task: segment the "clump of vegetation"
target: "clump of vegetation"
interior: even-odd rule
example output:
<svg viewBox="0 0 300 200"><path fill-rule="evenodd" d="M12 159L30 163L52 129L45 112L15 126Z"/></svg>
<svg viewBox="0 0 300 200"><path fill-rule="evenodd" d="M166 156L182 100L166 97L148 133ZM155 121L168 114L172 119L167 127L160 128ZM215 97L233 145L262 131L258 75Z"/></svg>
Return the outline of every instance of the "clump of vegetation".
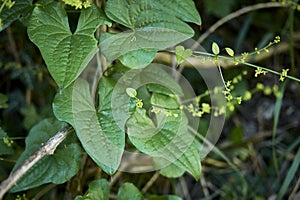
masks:
<svg viewBox="0 0 300 200"><path fill-rule="evenodd" d="M0 111L0 199L137 199L161 200L166 199L297 199L300 195L299 188L300 140L298 136L299 129L300 105L296 100L300 95L299 58L299 5L297 1L258 1L250 5L247 1L174 1L146 0L134 1L106 0L85 1L79 0L62 0L58 1L2 0L0 4L0 72L1 76Z"/></svg>

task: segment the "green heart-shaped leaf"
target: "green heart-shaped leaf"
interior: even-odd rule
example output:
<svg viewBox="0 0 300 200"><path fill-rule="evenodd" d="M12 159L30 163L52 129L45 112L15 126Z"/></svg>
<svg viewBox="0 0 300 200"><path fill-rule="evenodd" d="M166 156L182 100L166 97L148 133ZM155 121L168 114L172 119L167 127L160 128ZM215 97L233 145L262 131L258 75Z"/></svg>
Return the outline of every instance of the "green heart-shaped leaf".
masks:
<svg viewBox="0 0 300 200"><path fill-rule="evenodd" d="M201 170L200 158L198 149L191 134L188 131L188 121L186 115L179 110L164 110L165 113L169 113L165 117L163 113L157 116L156 123L155 125L150 118L146 115L146 111L143 109L136 109L136 111L132 117L127 121L127 131L130 141L141 151L155 158L158 165L164 167L167 165L173 164L184 170L192 174L197 181L200 178Z"/></svg>
<svg viewBox="0 0 300 200"><path fill-rule="evenodd" d="M72 33L69 26L67 15L62 4L58 2L54 2L45 6L36 7L33 12L29 22L28 31L29 38L38 46L45 61L49 71L53 78L60 88L64 88L71 84L80 74L98 50L97 41L94 37L94 33L98 26L106 22L107 22L105 17L95 5L81 11L76 31Z"/></svg>
<svg viewBox="0 0 300 200"><path fill-rule="evenodd" d="M162 28L158 27L146 27L142 28L137 28L132 31L128 31L113 35L108 38L104 40L100 43L101 48L101 52L105 55L109 62L113 61L113 60L123 56L122 60L125 60L124 56L127 54L131 57L134 51L138 51L139 52L134 54L136 55L141 52L141 56L145 57L146 61L153 59L149 59L149 53L153 53L152 51L156 50L164 49L174 45L189 38L194 34L188 35L184 34L173 29ZM128 67L134 68L136 67L134 62L134 65ZM155 53L151 56L154 58ZM147 53L147 55L143 55L143 53ZM130 59L129 57L125 59Z"/></svg>
<svg viewBox="0 0 300 200"><path fill-rule="evenodd" d="M113 88L113 83L108 80L101 79L99 86L100 99L98 112L96 112L93 101L89 91L89 86L86 80L81 79L77 79L74 83L56 95L53 105L54 114L59 120L68 122L73 126L76 131L76 133L84 148L91 158L108 174L113 174L118 169L124 149L125 143L125 134L116 124L112 115L112 111L110 105L111 95Z"/></svg>
<svg viewBox="0 0 300 200"><path fill-rule="evenodd" d="M157 93L153 93L151 97L151 104L155 106L159 106L164 108L173 109L177 109L179 108L179 104L176 97L172 97L162 94Z"/></svg>
<svg viewBox="0 0 300 200"><path fill-rule="evenodd" d="M193 1L189 0L181 1L183 0L173 0L172 3L162 0L149 1L149 0L130 1L118 0L108 0L106 6L105 11L107 15L110 19L130 28L135 29L133 28L150 27L163 27L172 29L182 31L186 28L186 24L182 27L176 27L180 25L180 21L183 21L195 23L201 26L201 19Z"/></svg>
<svg viewBox="0 0 300 200"><path fill-rule="evenodd" d="M136 186L135 186L131 183L124 183L120 188L118 192L117 200L142 200L144 199L141 193Z"/></svg>
<svg viewBox="0 0 300 200"><path fill-rule="evenodd" d="M170 47L187 39L192 37L194 33L193 29L187 24L184 22L191 22L200 25L201 23L201 19L193 1L189 0L184 1L178 0L174 0L171 4L163 0L150 1L146 0L133 1L115 0L108 0L106 6L105 11L108 17L114 21L132 29L132 32L122 33L101 44L102 51L109 61L111 61L121 56L121 62L125 65L131 68L140 68L150 63L153 59L156 51ZM138 58L138 63L136 63L136 58Z"/></svg>
<svg viewBox="0 0 300 200"><path fill-rule="evenodd" d="M125 54L120 57L120 61L121 61L123 65L127 66L130 68L143 68L152 62L156 54L157 50L155 49L141 49L139 50L134 50L129 52Z"/></svg>
<svg viewBox="0 0 300 200"><path fill-rule="evenodd" d="M185 170L172 163L171 164L166 167L165 167L160 170L160 174L168 178L176 178L180 177L184 174Z"/></svg>
<svg viewBox="0 0 300 200"><path fill-rule="evenodd" d="M110 188L108 181L105 179L98 179L100 180L95 180L90 183L89 184L89 188L87 192L84 196L76 196L75 200L86 200L91 199L91 200L95 199L104 200L109 200L109 186Z"/></svg>
<svg viewBox="0 0 300 200"><path fill-rule="evenodd" d="M193 54L191 53L193 53L191 49L187 49L185 50L183 46L178 46L175 48L175 52L178 64L180 64L185 60Z"/></svg>

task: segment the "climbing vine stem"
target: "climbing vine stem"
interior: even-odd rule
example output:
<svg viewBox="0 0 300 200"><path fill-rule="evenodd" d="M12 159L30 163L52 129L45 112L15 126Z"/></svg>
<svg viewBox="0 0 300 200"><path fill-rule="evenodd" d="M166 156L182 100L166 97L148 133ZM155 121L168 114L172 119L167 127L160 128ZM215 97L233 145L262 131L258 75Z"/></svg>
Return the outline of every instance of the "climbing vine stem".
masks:
<svg viewBox="0 0 300 200"><path fill-rule="evenodd" d="M225 56L218 55L218 58L221 59L230 61L234 62L238 64L242 64L253 68L256 69L261 69L268 72L281 76L284 74L282 73L287 71L280 72L264 67L256 65L251 63L240 61L239 59ZM207 56L212 57L212 60L215 56L215 55L211 53L195 51L192 53L203 56ZM289 79L299 82L300 82L300 79L297 78L286 74L284 76Z"/></svg>

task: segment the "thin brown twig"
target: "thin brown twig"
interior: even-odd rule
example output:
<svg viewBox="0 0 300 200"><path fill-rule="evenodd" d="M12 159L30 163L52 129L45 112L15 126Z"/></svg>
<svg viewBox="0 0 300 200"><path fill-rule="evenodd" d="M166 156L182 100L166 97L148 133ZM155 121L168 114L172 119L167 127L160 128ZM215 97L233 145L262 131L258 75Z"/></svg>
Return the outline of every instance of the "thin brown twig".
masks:
<svg viewBox="0 0 300 200"><path fill-rule="evenodd" d="M10 46L10 50L16 62L21 63L21 60L19 55L18 52L14 38L10 27L9 26L6 30L8 38L9 46Z"/></svg>
<svg viewBox="0 0 300 200"><path fill-rule="evenodd" d="M114 185L118 179L122 176L123 172L124 171L118 170L112 177L111 175L110 182L109 183L110 187Z"/></svg>
<svg viewBox="0 0 300 200"><path fill-rule="evenodd" d="M236 11L231 13L223 18L222 18L219 20L208 29L205 33L200 36L196 43L192 46L192 50L197 48L208 36L221 26L227 22L233 19L246 13L261 9L267 8L282 7L287 7L288 5L280 3L281 2L269 2L267 3L261 3L245 7Z"/></svg>
<svg viewBox="0 0 300 200"><path fill-rule="evenodd" d="M68 134L72 129L69 125L59 131L52 137L45 142L38 150L27 159L14 171L9 175L9 177L0 184L0 199L2 199L5 193L14 185L15 185L18 180L35 164L42 158L47 155L52 155L56 149L59 144L66 138Z"/></svg>
<svg viewBox="0 0 300 200"><path fill-rule="evenodd" d="M189 193L187 184L184 178L185 177L180 177L179 180L183 193L184 196L186 200L191 200L191 197Z"/></svg>
<svg viewBox="0 0 300 200"><path fill-rule="evenodd" d="M143 188L142 191L144 193L148 192L147 191L159 177L160 175L159 171L157 171L151 178Z"/></svg>
<svg viewBox="0 0 300 200"><path fill-rule="evenodd" d="M42 198L45 194L55 187L56 187L56 184L50 183L52 184L47 185L37 193L34 197L34 199L38 199Z"/></svg>
<svg viewBox="0 0 300 200"><path fill-rule="evenodd" d="M300 177L299 177L292 191L289 196L288 200L291 200L295 198L293 197L295 197L297 192L300 185Z"/></svg>
<svg viewBox="0 0 300 200"><path fill-rule="evenodd" d="M205 177L203 173L202 174L200 179L200 183L205 197L207 197L211 194L209 194L208 185Z"/></svg>

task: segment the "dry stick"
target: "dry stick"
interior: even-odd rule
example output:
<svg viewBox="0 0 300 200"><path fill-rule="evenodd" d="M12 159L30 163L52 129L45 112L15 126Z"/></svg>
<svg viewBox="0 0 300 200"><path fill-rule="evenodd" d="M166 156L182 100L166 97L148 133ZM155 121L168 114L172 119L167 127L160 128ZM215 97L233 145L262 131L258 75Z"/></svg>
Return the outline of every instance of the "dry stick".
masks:
<svg viewBox="0 0 300 200"><path fill-rule="evenodd" d="M38 150L27 159L14 171L9 175L9 177L0 184L0 199L2 199L5 193L14 185L15 185L18 180L35 164L42 158L47 155L52 155L59 144L65 139L72 128L70 126L66 126L68 127L63 128L52 137L45 142Z"/></svg>
<svg viewBox="0 0 300 200"><path fill-rule="evenodd" d="M16 62L17 61L20 65L21 61L20 56L19 56L15 40L14 39L12 32L10 27L9 27L6 29L7 33L8 39L11 52Z"/></svg>
<svg viewBox="0 0 300 200"><path fill-rule="evenodd" d="M203 192L205 197L207 197L211 194L209 194L208 185L206 181L206 179L204 175L203 173L200 179L200 181L202 188Z"/></svg>
<svg viewBox="0 0 300 200"><path fill-rule="evenodd" d="M300 185L300 177L299 177L297 182L296 183L296 184L291 193L289 196L288 200L296 199L293 197L295 197L297 192Z"/></svg>
<svg viewBox="0 0 300 200"><path fill-rule="evenodd" d="M180 184L182 188L183 194L185 198L183 199L190 200L191 200L191 197L188 190L188 187L184 178L185 177L180 177L179 180Z"/></svg>
<svg viewBox="0 0 300 200"><path fill-rule="evenodd" d="M149 188L153 185L155 181L159 178L160 174L159 172L156 172L147 183L143 188L142 191L144 193L146 193Z"/></svg>
<svg viewBox="0 0 300 200"><path fill-rule="evenodd" d="M248 12L252 12L252 11L266 8L279 7L287 7L288 5L280 3L281 2L269 2L267 3L261 3L245 7L230 14L221 19L211 26L210 27L205 33L201 35L198 40L197 43L194 44L191 49L195 49L200 46L198 45L201 43L212 33L221 26L225 23L235 18Z"/></svg>

